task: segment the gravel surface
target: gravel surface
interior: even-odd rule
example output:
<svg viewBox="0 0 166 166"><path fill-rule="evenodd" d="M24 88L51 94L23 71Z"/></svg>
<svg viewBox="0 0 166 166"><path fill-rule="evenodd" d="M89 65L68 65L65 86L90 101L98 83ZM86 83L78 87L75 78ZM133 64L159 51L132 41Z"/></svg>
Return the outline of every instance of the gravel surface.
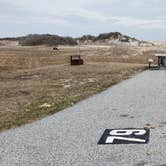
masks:
<svg viewBox="0 0 166 166"><path fill-rule="evenodd" d="M159 71L146 71L128 80L122 82L101 93L81 102L54 115L46 118L37 122L4 132L0 133L0 166L131 166L145 166L143 165L156 166L166 164L166 83L166 71L161 70ZM105 129L128 128L143 128L147 126L151 127L150 132L150 139L148 144L109 145L97 145L97 144Z"/></svg>

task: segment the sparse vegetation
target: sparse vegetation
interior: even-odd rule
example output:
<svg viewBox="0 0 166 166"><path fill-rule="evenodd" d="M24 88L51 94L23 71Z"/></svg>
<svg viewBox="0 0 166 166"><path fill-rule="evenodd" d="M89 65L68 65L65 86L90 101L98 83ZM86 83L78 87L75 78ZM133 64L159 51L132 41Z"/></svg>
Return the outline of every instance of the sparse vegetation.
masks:
<svg viewBox="0 0 166 166"><path fill-rule="evenodd" d="M102 63L100 64L87 64L81 67L74 68L68 65L51 67L34 71L26 71L23 76L22 73L15 73L11 74L10 80L10 84L5 78L4 81L8 83L5 87L5 84L1 90L1 104L0 121L0 130L6 129L28 123L54 113L72 105L77 102L88 97L97 93L111 86L120 81L125 79L139 71L143 70L144 66L140 65L130 64L108 63L110 64Z"/></svg>
<svg viewBox="0 0 166 166"><path fill-rule="evenodd" d="M59 50L55 51L51 48L42 46L38 47L0 47L0 93L0 130L2 130L28 123L54 113L72 105L79 101L95 94L111 86L120 81L128 78L132 75L145 69L148 57L150 56L154 56L154 53L162 51L164 52L164 49L158 49L158 47L127 47L118 46L120 47L96 46L82 46L81 51L82 57L85 61L85 65L81 66L70 66L69 64L70 56L77 53L77 47L59 47Z"/></svg>
<svg viewBox="0 0 166 166"><path fill-rule="evenodd" d="M104 43L110 45L110 41L125 42L125 43L136 42L145 43L144 41L140 41L136 39L122 34L118 32L113 32L109 33L99 34L98 36L86 35L83 36L78 38L67 37L57 36L59 35L41 34L32 34L25 36L21 37L9 38L4 38L0 39L0 41L5 41L3 40L12 41L18 41L21 46L32 46L45 45L49 46L64 45L77 45L77 40L80 40L80 42L85 44L92 43L90 44L99 43Z"/></svg>
<svg viewBox="0 0 166 166"><path fill-rule="evenodd" d="M30 35L23 37L22 36L19 40L19 44L23 46L30 46L45 45L49 46L64 45L75 45L77 44L75 40L73 38L69 37L62 37L55 35L48 35L50 34L43 35L33 34L35 35Z"/></svg>

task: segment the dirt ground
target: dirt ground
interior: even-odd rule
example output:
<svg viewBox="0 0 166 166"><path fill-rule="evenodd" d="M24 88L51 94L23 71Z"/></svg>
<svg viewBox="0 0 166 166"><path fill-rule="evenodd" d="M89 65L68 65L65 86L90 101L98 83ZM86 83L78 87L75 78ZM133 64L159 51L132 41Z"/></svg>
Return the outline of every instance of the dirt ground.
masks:
<svg viewBox="0 0 166 166"><path fill-rule="evenodd" d="M41 46L39 47L21 47L16 45L4 46L5 45L0 46L0 130L6 129L24 124L46 116L52 114L81 100L99 92L122 80L129 78L132 75L143 70L147 67L147 60L150 56L154 58L154 54L158 52L165 52L165 45L160 44L160 46L146 47L140 47L118 46L114 47L108 46L80 46L80 52L86 64L82 66L70 66L70 56L73 55L78 54L78 47L59 47L59 50L54 50L50 47Z"/></svg>

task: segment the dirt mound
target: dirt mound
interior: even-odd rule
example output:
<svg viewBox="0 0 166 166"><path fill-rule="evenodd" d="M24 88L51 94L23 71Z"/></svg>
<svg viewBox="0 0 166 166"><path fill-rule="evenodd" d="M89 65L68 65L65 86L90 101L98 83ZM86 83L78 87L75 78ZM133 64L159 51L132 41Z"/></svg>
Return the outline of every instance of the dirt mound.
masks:
<svg viewBox="0 0 166 166"><path fill-rule="evenodd" d="M97 40L102 40L109 39L116 40L120 40L125 37L125 38L129 40L131 38L127 36L126 37L120 33L118 32L112 32L110 33L104 33L99 35L96 39Z"/></svg>
<svg viewBox="0 0 166 166"><path fill-rule="evenodd" d="M63 37L56 35L51 35L47 34L41 35L35 34L33 35L28 35L19 39L19 44L23 46L29 46L44 45L52 46L57 45L75 45L77 44L75 40L73 38L69 37Z"/></svg>
<svg viewBox="0 0 166 166"><path fill-rule="evenodd" d="M91 35L85 35L79 38L77 39L81 41L82 41L82 42L90 40L88 41L95 41L96 39L96 37Z"/></svg>
<svg viewBox="0 0 166 166"><path fill-rule="evenodd" d="M100 44L109 44L113 42L124 42L128 43L133 42L138 42L140 41L136 39L122 34L118 32L112 32L108 33L104 33L100 34L97 36L95 36L87 35L79 38L80 41L85 44L94 44L92 43L97 44L97 43Z"/></svg>
<svg viewBox="0 0 166 166"><path fill-rule="evenodd" d="M86 35L79 38L78 39L80 40L81 44L86 44L91 45L95 44L100 45L117 45L122 44L134 46L152 46L155 44L148 42L144 41L136 39L136 38L121 34L122 33L116 32L111 32L109 33L104 33L100 34L97 36Z"/></svg>
<svg viewBox="0 0 166 166"><path fill-rule="evenodd" d="M0 39L0 42L4 40L8 41L17 42L15 41L19 42L19 45L24 46L30 46L45 45L49 46L66 45L77 45L77 40L81 41L80 42L80 44L89 44L91 45L96 44L101 45L99 44L105 45L120 44L125 43L125 44L141 46L142 45L153 45L148 42L142 41L141 41L132 37L124 35L118 32L112 32L108 33L104 33L97 35L99 36L85 35L83 36L78 38L66 37L64 37L56 35L44 34L31 34L26 36L14 38L6 38Z"/></svg>

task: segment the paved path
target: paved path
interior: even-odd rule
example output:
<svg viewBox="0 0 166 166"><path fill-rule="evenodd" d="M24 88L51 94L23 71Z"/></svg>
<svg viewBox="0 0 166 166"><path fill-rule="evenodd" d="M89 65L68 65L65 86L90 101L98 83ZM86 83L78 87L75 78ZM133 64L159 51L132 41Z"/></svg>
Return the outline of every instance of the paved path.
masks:
<svg viewBox="0 0 166 166"><path fill-rule="evenodd" d="M52 116L31 124L15 129L4 132L0 134L0 166L128 166L133 165L138 166L145 165L154 166L166 164L166 71L146 71L133 78L125 81L93 97L79 103L72 107L58 113ZM96 145L105 129L120 128L142 128L147 124L151 124L152 128L150 132L150 139L149 143L140 145L136 144L124 145Z"/></svg>

